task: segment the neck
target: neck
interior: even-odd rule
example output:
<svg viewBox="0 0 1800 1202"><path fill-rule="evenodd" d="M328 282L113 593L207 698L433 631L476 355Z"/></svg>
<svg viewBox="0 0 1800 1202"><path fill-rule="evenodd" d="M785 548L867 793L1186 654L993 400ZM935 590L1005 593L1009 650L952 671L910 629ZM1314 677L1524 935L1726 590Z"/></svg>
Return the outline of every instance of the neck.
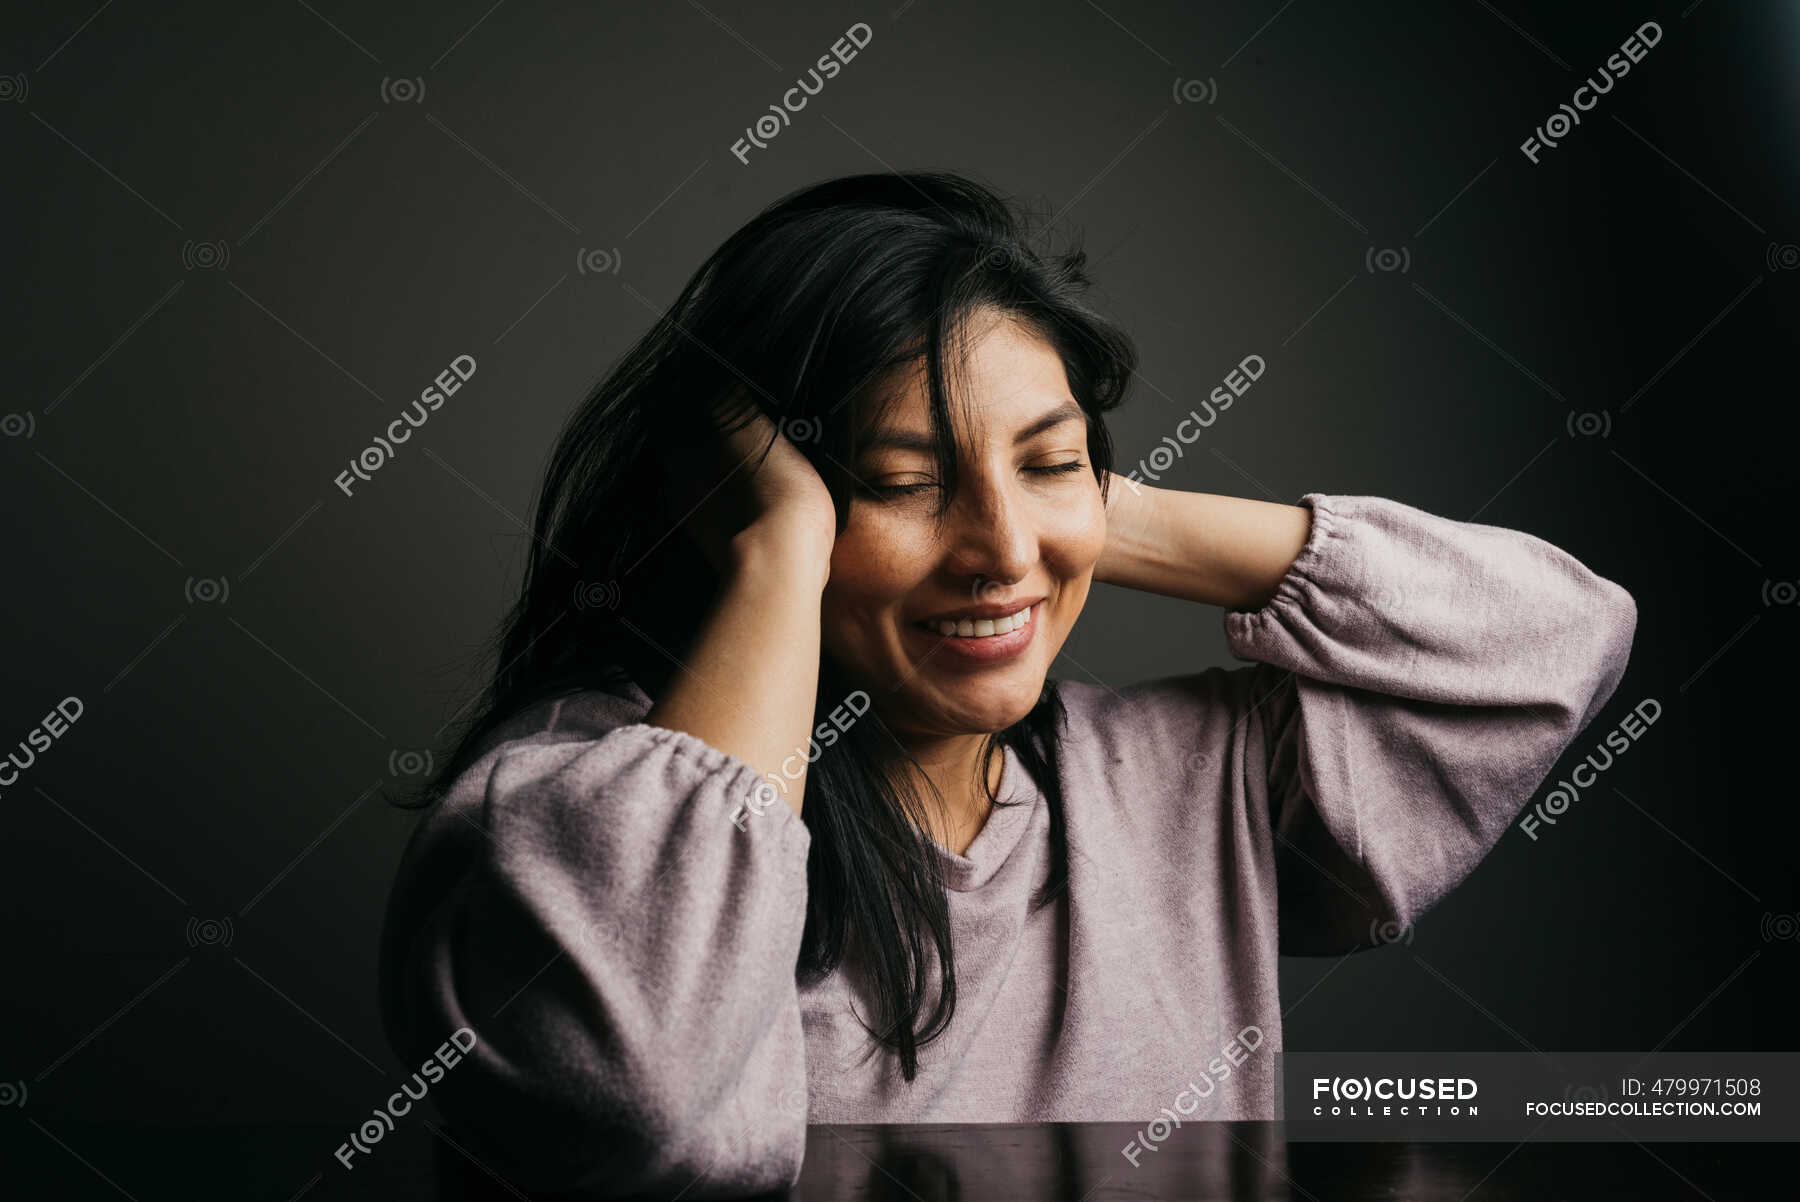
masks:
<svg viewBox="0 0 1800 1202"><path fill-rule="evenodd" d="M984 754L994 736L976 734L923 738L908 742L907 748L928 783L943 800L943 813L938 812L932 802L932 788L924 789L930 836L952 853L963 854L984 825L990 809L989 790L997 794L1003 774L1004 754L995 740L991 756L985 756L987 770L985 788L983 781Z"/></svg>

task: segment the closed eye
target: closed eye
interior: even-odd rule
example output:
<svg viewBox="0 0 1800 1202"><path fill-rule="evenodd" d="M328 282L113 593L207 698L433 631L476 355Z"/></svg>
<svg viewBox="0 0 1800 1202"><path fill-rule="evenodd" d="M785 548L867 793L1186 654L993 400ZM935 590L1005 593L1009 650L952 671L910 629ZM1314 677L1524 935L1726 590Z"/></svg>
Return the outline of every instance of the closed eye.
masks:
<svg viewBox="0 0 1800 1202"><path fill-rule="evenodd" d="M877 498L897 497L916 494L938 487L935 481L890 485L861 485L858 490L866 495Z"/></svg>
<svg viewBox="0 0 1800 1202"><path fill-rule="evenodd" d="M938 487L937 481L921 481L890 485L866 485L861 488L862 493L879 498L915 495ZM1060 464L1031 466L1023 470L1042 477L1052 477L1074 473L1085 468L1085 463L1079 459Z"/></svg>

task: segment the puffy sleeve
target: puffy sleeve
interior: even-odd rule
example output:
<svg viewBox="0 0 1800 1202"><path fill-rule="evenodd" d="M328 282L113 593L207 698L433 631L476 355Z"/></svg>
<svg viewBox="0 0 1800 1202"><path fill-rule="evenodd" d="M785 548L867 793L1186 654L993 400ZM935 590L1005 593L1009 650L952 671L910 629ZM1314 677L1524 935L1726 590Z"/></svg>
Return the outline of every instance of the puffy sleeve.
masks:
<svg viewBox="0 0 1800 1202"><path fill-rule="evenodd" d="M1281 951L1317 955L1367 944L1382 923L1405 927L1450 890L1492 847L1561 755L1611 696L1624 672L1637 618L1630 594L1544 540L1519 531L1446 519L1382 497L1306 495L1312 533L1267 606L1252 612L1226 613L1226 641L1237 658L1254 661L1243 720L1256 727L1267 769L1249 803L1266 809L1275 832Z"/></svg>
<svg viewBox="0 0 1800 1202"><path fill-rule="evenodd" d="M426 1085L460 1143L513 1187L609 1198L645 1194L702 1198L786 1188L797 1181L806 1137L806 1077L795 969L805 915L808 829L785 803L743 811L758 778L750 765L685 733L629 721L611 728L575 699L564 699L548 729L500 743L462 774L416 830L402 858L381 938L381 1014L390 1043L410 1074L457 1032L467 1052Z"/></svg>

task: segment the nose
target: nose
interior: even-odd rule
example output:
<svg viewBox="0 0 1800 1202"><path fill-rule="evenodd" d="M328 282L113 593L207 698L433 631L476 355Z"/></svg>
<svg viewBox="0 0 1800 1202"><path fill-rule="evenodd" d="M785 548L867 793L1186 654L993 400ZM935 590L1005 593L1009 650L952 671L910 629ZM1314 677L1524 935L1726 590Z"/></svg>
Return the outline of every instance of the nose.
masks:
<svg viewBox="0 0 1800 1202"><path fill-rule="evenodd" d="M1005 480L974 478L965 473L959 481L958 493L945 517L943 536L948 550L947 561L951 570L959 576L977 576L1007 585L1022 580L1038 558L1038 537L1028 505Z"/></svg>

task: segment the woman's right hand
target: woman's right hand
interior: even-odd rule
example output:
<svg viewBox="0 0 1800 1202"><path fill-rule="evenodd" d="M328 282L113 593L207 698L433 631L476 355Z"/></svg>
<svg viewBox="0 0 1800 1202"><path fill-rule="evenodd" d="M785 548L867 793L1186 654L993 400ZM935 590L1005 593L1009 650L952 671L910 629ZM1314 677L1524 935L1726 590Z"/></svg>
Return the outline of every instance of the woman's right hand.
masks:
<svg viewBox="0 0 1800 1202"><path fill-rule="evenodd" d="M822 605L837 528L831 493L809 461L761 410L739 408L729 432L714 408L711 430L677 431L676 443L657 465L667 481L672 517L711 563L720 583L710 609L678 656L680 665L643 719L645 724L683 731L749 764L758 778L730 820L745 827L779 798L800 815L807 781L784 767L804 758L816 706L822 643Z"/></svg>
<svg viewBox="0 0 1800 1202"><path fill-rule="evenodd" d="M760 409L752 408L747 422L740 415L737 428L726 433L723 418L715 409L713 435L691 454L679 457L667 468L686 517L685 526L711 564L723 575L738 567L746 554L769 553L797 568L805 564L818 569L821 588L826 578L837 529L837 517L831 494L811 463Z"/></svg>

